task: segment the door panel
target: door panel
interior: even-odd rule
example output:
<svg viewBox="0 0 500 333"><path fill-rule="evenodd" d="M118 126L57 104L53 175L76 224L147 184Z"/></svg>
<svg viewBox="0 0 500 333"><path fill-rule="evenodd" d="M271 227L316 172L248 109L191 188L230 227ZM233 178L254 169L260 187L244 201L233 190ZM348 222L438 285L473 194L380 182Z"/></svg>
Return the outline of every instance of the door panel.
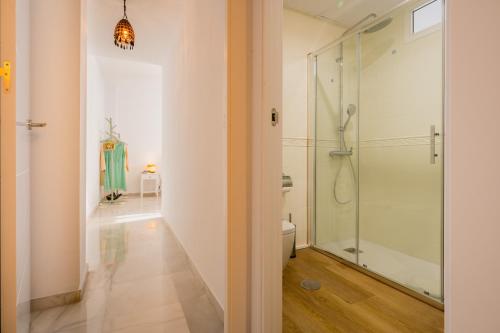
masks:
<svg viewBox="0 0 500 333"><path fill-rule="evenodd" d="M423 36L410 36L406 28L411 10L416 3L412 3L393 13L391 23L381 30L361 34L359 194L359 264L372 271L410 288L439 300L442 296L441 284L442 252L442 199L443 195L442 134L442 34L438 27ZM434 125L435 134L430 132Z"/></svg>
<svg viewBox="0 0 500 333"><path fill-rule="evenodd" d="M316 57L316 105L315 152L316 156L315 175L315 244L318 248L329 252L355 263L357 262L357 187L356 183L357 173L357 117L354 113L345 129L344 125L348 118L347 109L349 105L356 110L358 102L358 58L357 50L358 37L354 36ZM347 152L347 154L331 154L335 152Z"/></svg>
<svg viewBox="0 0 500 333"><path fill-rule="evenodd" d="M27 120L31 119L30 114L30 47L29 0L17 0L16 17L16 43L18 52L16 62L17 66L16 79L16 121L17 125L16 132L16 212L16 255L17 333L29 333L30 315L31 285L31 246L30 202L31 196L30 185L31 181L30 162L30 152L31 132L25 126Z"/></svg>

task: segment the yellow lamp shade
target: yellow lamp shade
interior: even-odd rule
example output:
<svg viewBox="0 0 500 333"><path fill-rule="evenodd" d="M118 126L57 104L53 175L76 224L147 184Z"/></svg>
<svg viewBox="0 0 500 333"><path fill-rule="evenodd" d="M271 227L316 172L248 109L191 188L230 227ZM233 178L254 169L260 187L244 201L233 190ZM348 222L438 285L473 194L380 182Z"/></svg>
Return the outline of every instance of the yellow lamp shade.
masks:
<svg viewBox="0 0 500 333"><path fill-rule="evenodd" d="M149 173L156 173L157 169L157 166L154 164L147 164L145 170L146 171Z"/></svg>

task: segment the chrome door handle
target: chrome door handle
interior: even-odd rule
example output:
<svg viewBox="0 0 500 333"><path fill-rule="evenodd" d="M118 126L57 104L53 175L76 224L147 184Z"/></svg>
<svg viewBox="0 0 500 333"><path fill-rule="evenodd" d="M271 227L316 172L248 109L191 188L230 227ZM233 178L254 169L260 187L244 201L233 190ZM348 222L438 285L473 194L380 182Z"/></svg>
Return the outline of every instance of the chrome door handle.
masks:
<svg viewBox="0 0 500 333"><path fill-rule="evenodd" d="M436 157L438 157L438 155L436 152L436 137L440 135L438 134L440 133L436 132L435 124L430 127L430 162L431 164L435 164L436 162Z"/></svg>
<svg viewBox="0 0 500 333"><path fill-rule="evenodd" d="M38 123L34 122L30 119L25 122L26 123L21 122L17 122L16 125L19 126L25 126L28 130L32 130L35 127L46 127L47 125L47 123Z"/></svg>

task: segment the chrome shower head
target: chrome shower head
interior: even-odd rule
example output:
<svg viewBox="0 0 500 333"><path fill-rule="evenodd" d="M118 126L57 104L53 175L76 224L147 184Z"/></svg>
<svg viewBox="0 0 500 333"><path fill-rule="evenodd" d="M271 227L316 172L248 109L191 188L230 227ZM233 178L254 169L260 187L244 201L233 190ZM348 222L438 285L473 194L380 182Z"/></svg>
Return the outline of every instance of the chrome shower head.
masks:
<svg viewBox="0 0 500 333"><path fill-rule="evenodd" d="M389 25L392 21L393 19L390 17L387 18L371 27L363 31L363 32L368 34L376 32L384 28Z"/></svg>
<svg viewBox="0 0 500 333"><path fill-rule="evenodd" d="M355 115L356 111L356 106L353 104L349 104L347 108L347 111L348 117L343 127L343 129L346 129L352 116Z"/></svg>

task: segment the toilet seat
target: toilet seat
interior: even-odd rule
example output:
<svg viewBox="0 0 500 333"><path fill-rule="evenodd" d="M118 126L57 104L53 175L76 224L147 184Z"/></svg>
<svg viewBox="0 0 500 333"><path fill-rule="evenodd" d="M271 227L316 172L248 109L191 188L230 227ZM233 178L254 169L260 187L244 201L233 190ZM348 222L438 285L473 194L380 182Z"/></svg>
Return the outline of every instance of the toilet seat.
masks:
<svg viewBox="0 0 500 333"><path fill-rule="evenodd" d="M282 220L282 235L286 235L291 234L295 232L295 227L293 224L286 220Z"/></svg>

